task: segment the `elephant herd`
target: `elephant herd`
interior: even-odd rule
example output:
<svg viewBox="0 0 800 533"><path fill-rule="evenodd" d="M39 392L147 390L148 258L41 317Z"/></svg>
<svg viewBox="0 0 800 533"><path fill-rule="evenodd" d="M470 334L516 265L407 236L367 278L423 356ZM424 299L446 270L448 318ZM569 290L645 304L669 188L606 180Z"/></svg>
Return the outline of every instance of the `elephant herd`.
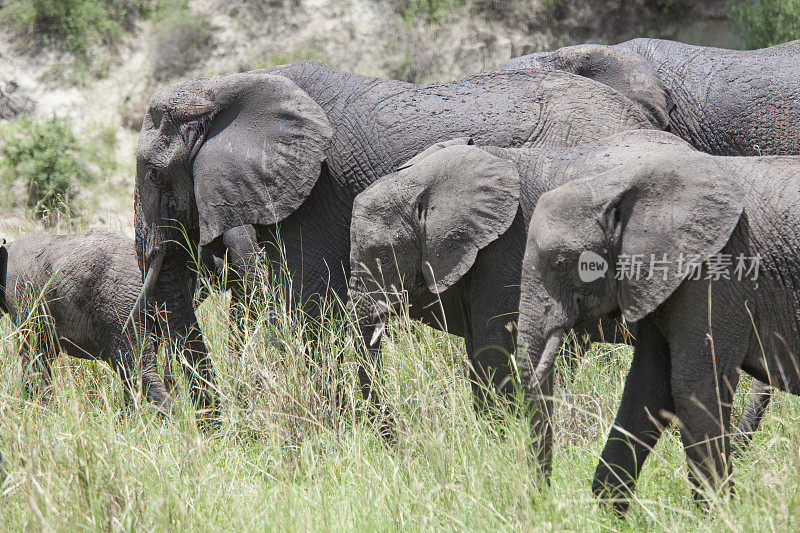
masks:
<svg viewBox="0 0 800 533"><path fill-rule="evenodd" d="M800 255L800 141L800 41L754 51L721 50L652 39L638 39L616 45L580 45L513 59L489 72L446 83L422 85L340 72L311 60L232 75L186 81L157 90L148 104L138 144L134 195L135 243L100 228L72 236L24 237L0 249L4 309L18 323L39 307L50 322L45 334L27 338L21 350L32 368L49 377L48 355L61 347L71 355L104 359L116 368L129 389L135 388L135 343L141 350L141 381L148 399L168 413L173 402L155 367L155 343L164 338L177 350L200 420L215 420L219 410L213 367L194 310L198 260L214 274L280 263L288 304L315 325L328 301L347 302L337 309L355 320L361 344L360 389L382 420L390 420L372 383L378 374L382 333L388 317L404 308L410 317L464 338L477 406L488 403L487 389L506 397L521 389L528 404L534 456L546 474L552 457L553 366L567 331L576 330L585 341L613 339L622 318L633 333L634 353L617 418L600 459L592 488L597 496L624 513L642 465L663 430L677 420L699 500L704 486L723 488L729 481L731 399L742 369L758 380L739 428L754 429L768 402L770 386L800 395ZM243 298L242 280L229 278L233 300ZM389 421L380 430L391 437Z"/></svg>

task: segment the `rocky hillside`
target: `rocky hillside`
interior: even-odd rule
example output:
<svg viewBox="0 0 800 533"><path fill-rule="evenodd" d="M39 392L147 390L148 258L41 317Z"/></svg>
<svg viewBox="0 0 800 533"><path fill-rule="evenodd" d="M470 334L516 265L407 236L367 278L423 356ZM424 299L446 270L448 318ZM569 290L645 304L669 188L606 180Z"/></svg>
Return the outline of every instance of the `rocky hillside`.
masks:
<svg viewBox="0 0 800 533"><path fill-rule="evenodd" d="M129 233L135 145L144 107L155 87L181 78L234 72L305 59L317 59L339 69L418 82L450 79L490 69L505 59L539 50L583 42L613 43L639 36L666 37L694 43L738 48L743 43L731 30L722 1L698 2L691 0L506 0L263 0L137 0L115 0L143 8L126 17L116 38L91 42L80 52L29 30L6 15L0 26L0 119L8 121L25 112L42 119L55 115L67 121L88 150L109 152L94 159L108 162L98 170L100 182L82 188L81 194L92 197L86 223L107 223ZM18 209L6 211L1 231L14 233L21 215ZM0 14L25 0L0 0Z"/></svg>

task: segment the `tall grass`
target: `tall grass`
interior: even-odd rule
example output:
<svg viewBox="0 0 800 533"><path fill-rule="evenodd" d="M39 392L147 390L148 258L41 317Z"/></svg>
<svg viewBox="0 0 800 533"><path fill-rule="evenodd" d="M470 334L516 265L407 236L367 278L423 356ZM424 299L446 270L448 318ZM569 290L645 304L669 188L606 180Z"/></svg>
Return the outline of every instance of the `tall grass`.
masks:
<svg viewBox="0 0 800 533"><path fill-rule="evenodd" d="M227 294L211 286L211 294L199 308L199 317L214 361L224 418L215 431L198 431L183 382L179 384L176 416L163 419L145 404L122 415L120 382L109 366L60 357L54 366L54 400L46 404L25 398L14 330L6 318L0 326L0 448L8 474L0 487L0 524L9 530L304 530L308 529L411 530L796 530L800 521L800 441L798 401L777 395L764 422L764 430L735 462L736 493L707 516L692 503L682 451L675 431L666 432L644 469L629 520L621 521L597 506L588 488L606 435L612 423L631 355L628 346L597 345L585 354L575 373L558 368L554 474L549 486L538 483L527 453L528 427L513 415L514 405L493 420L475 416L465 370L463 341L398 317L389 325L384 341L384 365L380 389L397 422L397 442L392 447L383 442L367 416L358 386L353 328L344 320L325 321L322 342L312 348L298 316L284 313L284 294L266 287L266 298L251 304L242 337L232 343Z"/></svg>

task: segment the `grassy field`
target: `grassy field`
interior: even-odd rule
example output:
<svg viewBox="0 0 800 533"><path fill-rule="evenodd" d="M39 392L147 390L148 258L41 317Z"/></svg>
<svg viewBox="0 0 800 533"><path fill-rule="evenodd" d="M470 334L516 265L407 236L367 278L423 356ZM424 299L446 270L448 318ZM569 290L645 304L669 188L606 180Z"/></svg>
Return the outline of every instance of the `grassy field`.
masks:
<svg viewBox="0 0 800 533"><path fill-rule="evenodd" d="M627 346L595 345L572 376L567 367L559 368L554 474L549 486L540 484L527 458L528 430L509 410L493 421L474 415L461 340L397 318L386 337L383 393L397 419L399 434L396 446L385 445L367 420L357 387L352 335L347 325L330 325L314 361L305 356L299 323L275 310L275 299L262 306L244 336L242 354L231 349L226 296L216 290L200 307L201 322L212 351L223 403L224 420L215 432L198 432L181 382L175 418L161 418L145 405L122 414L121 390L116 377L106 365L59 357L54 369L55 398L48 404L25 400L13 326L3 319L0 367L0 446L6 471L0 490L0 529L65 530L456 530L797 530L800 526L800 460L799 401L779 394L751 448L735 460L736 493L707 514L692 504L680 440L675 431L665 434L644 470L629 520L619 520L596 504L588 487L616 409L631 354ZM345 396L341 411L333 401L336 382Z"/></svg>

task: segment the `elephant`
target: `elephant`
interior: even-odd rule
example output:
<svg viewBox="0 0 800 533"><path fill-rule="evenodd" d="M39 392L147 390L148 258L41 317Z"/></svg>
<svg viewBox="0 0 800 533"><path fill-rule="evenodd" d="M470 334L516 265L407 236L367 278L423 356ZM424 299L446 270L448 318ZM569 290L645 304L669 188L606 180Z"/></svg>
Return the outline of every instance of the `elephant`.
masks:
<svg viewBox="0 0 800 533"><path fill-rule="evenodd" d="M0 307L22 331L21 351L24 372L36 374L25 379L28 395L50 394L51 360L62 351L73 357L104 361L114 368L122 380L126 403L137 390L136 375L136 355L141 350L141 384L146 398L162 413L172 412L172 400L158 373L155 344L146 317L141 314L134 317L135 330L124 331L124 324L131 313L140 290L141 282L133 240L106 229L94 228L81 233L64 235L30 234L0 247Z"/></svg>
<svg viewBox="0 0 800 533"><path fill-rule="evenodd" d="M619 312L637 328L633 359L613 428L608 437L591 487L596 495L624 514L644 463L665 427L677 420L697 500L703 503L702 485L724 490L730 473L728 425L733 391L741 370L774 387L796 394L800 393L800 375L794 354L800 353L800 260L795 251L800 240L800 158L788 156L729 157L708 155L678 144L651 151L646 134L639 143L632 134L629 150L647 155L641 161L627 162L614 169L586 175L542 195L532 214L524 259L520 298L517 365L526 398L540 406L538 415L547 415L553 365L558 353L563 331L574 323ZM545 448L550 446L549 434L539 426Z"/></svg>
<svg viewBox="0 0 800 533"><path fill-rule="evenodd" d="M512 59L499 66L508 69L541 68L571 72L593 79L616 89L638 103L659 128L672 132L690 143L699 150L716 155L795 155L800 153L800 40L758 50L744 51L695 46L662 39L638 38L612 46L591 44L564 47L552 52L540 52Z"/></svg>
<svg viewBox="0 0 800 533"><path fill-rule="evenodd" d="M621 131L654 127L638 106L614 90L579 76L558 72L492 72L442 84L420 85L341 72L314 61L302 62L232 75L195 79L158 89L150 99L139 139L134 197L136 245L144 281L138 307L148 300L165 311L172 339L182 342L186 371L194 404L213 418L218 409L211 362L191 305L195 281L188 264L199 244L218 257L224 256L224 235L235 228L251 224L269 262L286 264L291 307L318 318L322 303L334 296L346 302L349 271L349 231L353 198L370 184L433 143L469 134L477 143L504 146L542 146L573 145Z"/></svg>
<svg viewBox="0 0 800 533"><path fill-rule="evenodd" d="M565 71L587 77L616 89L638 103L654 124L683 138L699 150L715 155L800 155L800 58L800 40L758 50L744 51L695 46L662 39L638 38L612 46L591 44L568 46L552 52L540 52L509 60L499 67L508 69L535 68ZM752 423L751 427L742 425L737 444L744 444L753 433L768 405L772 393L762 384L754 384L750 404L754 416L742 419Z"/></svg>
<svg viewBox="0 0 800 533"><path fill-rule="evenodd" d="M599 174L629 163L641 162L664 148L690 149L686 142L665 132L634 130L576 147L519 148L476 147L467 137L433 145L393 173L376 181L355 199L351 225L351 272L349 293L361 323L378 324L379 333L390 313L406 306L409 317L465 339L470 376L477 407L486 405L488 386L506 396L514 394L515 384L510 358L516 350L516 320L519 304L522 263L531 215L541 194L588 174ZM621 343L625 338L614 317L599 321L590 319L573 327L579 339ZM758 423L763 407L762 396L752 396L740 422L741 435L749 435ZM361 368L362 393L380 407L368 373ZM374 334L370 342L375 367L379 368L380 334Z"/></svg>

